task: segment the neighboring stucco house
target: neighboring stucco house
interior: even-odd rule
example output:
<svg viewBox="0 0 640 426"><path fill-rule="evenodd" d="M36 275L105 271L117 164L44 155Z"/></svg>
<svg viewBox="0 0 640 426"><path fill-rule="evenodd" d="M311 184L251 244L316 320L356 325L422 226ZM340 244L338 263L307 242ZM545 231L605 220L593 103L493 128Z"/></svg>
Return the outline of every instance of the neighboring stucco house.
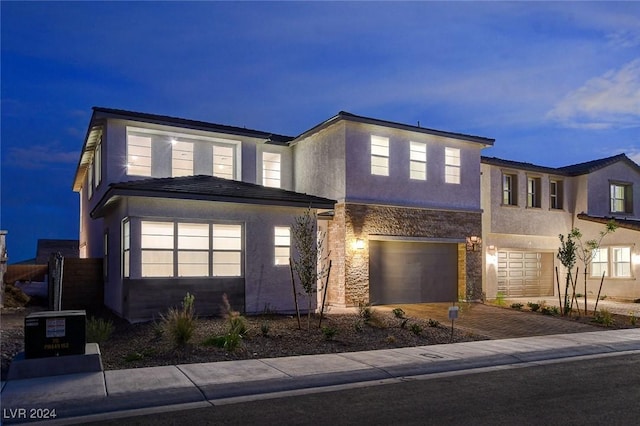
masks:
<svg viewBox="0 0 640 426"><path fill-rule="evenodd" d="M614 220L619 227L614 233L605 237L588 273L587 294L597 295L603 271L606 275L603 295L626 299L640 299L640 285L637 280L640 275L640 166L621 153L615 156L560 168L553 168L487 157L482 158L482 173L483 245L485 253L484 287L488 298L495 298L499 292L508 297L523 296L545 298L550 302L557 293L555 270L557 266L561 279L565 272L556 257L560 245L559 234L567 235L573 227L581 230L584 241L598 238L608 220ZM578 260L580 284L579 291L584 293L583 266Z"/></svg>

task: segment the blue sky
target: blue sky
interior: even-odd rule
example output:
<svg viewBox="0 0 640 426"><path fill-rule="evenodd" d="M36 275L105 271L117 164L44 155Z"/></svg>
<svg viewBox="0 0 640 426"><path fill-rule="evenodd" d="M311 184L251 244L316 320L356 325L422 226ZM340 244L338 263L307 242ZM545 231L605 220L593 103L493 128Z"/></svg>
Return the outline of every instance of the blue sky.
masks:
<svg viewBox="0 0 640 426"><path fill-rule="evenodd" d="M34 257L37 238L78 238L78 195L70 189L93 105L228 124L295 136L341 111L436 129L496 138L495 146L484 151L484 155L550 166L562 166L623 153L640 163L640 2L411 2L331 2L327 3L267 2L180 2L64 2L1 2L1 187L0 228L7 230L10 263Z"/></svg>

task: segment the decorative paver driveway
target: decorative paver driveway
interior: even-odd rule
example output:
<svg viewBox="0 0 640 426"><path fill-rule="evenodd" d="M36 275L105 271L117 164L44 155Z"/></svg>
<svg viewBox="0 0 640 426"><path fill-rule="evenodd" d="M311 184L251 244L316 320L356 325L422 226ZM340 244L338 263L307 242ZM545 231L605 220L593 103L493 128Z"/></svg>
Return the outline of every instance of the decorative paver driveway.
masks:
<svg viewBox="0 0 640 426"><path fill-rule="evenodd" d="M463 304L457 304L460 309L458 319L454 322L454 327L478 334L486 336L492 339L501 339L545 335L599 331L604 330L596 326L529 312L477 303ZM405 304L376 307L376 309L390 310L397 307L403 308L407 316L416 318L431 319L437 320L444 325L450 325L452 321L448 320L448 308L453 305L449 303L437 303L433 304Z"/></svg>

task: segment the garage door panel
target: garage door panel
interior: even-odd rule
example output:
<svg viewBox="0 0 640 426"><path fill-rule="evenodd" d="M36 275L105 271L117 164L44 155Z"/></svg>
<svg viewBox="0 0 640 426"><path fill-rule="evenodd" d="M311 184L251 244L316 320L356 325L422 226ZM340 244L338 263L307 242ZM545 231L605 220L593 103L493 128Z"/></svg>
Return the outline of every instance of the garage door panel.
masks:
<svg viewBox="0 0 640 426"><path fill-rule="evenodd" d="M389 241L370 241L370 302L376 304L435 302L447 302L455 300L457 296L457 245L453 244Z"/></svg>
<svg viewBox="0 0 640 426"><path fill-rule="evenodd" d="M499 262L497 271L498 279L498 291L510 297L536 297L553 296L553 253L528 252L518 251L503 251L498 253L498 258L503 259L509 259L508 262Z"/></svg>

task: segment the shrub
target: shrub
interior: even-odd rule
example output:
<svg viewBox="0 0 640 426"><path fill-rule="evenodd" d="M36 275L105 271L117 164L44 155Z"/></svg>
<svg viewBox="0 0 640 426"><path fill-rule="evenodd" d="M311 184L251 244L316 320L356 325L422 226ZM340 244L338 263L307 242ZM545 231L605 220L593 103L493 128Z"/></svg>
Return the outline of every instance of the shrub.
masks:
<svg viewBox="0 0 640 426"><path fill-rule="evenodd" d="M611 312L606 309L602 309L598 312L596 312L593 321L608 327L614 324L614 320Z"/></svg>
<svg viewBox="0 0 640 426"><path fill-rule="evenodd" d="M635 326L636 326L637 320L637 316L636 318L635 312L631 311L630 313L629 311L629 317L630 325Z"/></svg>
<svg viewBox="0 0 640 426"><path fill-rule="evenodd" d="M337 328L327 326L323 326L322 329L322 333L324 336L326 340L333 340L338 331Z"/></svg>
<svg viewBox="0 0 640 426"><path fill-rule="evenodd" d="M386 340L387 344L394 345L395 345L396 341L396 337L392 335L388 335L386 338Z"/></svg>
<svg viewBox="0 0 640 426"><path fill-rule="evenodd" d="M374 327L381 328L385 328L385 325L378 312L373 310L370 304L365 304L361 302L359 304L359 315L362 319L365 324Z"/></svg>
<svg viewBox="0 0 640 426"><path fill-rule="evenodd" d="M559 315L560 311L558 307L554 306L543 306L541 309L541 313L545 315Z"/></svg>
<svg viewBox="0 0 640 426"><path fill-rule="evenodd" d="M230 352L234 351L240 346L242 338L246 335L247 331L246 319L237 311L233 310L226 294L223 294L223 308L225 312L227 326L227 330L224 336L213 338L216 339L224 339L223 348Z"/></svg>
<svg viewBox="0 0 640 426"><path fill-rule="evenodd" d="M87 321L86 326L86 341L89 343L96 343L101 344L109 339L114 330L114 326L112 320L105 320L101 318L90 317Z"/></svg>
<svg viewBox="0 0 640 426"><path fill-rule="evenodd" d="M222 336L213 336L206 339L202 342L203 345L208 346L212 346L216 347L221 348L221 349L225 347L226 337L221 335Z"/></svg>
<svg viewBox="0 0 640 426"><path fill-rule="evenodd" d="M261 333L264 337L268 337L270 330L270 325L268 321L263 321L260 328L261 332Z"/></svg>
<svg viewBox="0 0 640 426"><path fill-rule="evenodd" d="M429 319L428 322L428 326L431 327L438 327L440 326L440 322L436 320L432 319Z"/></svg>
<svg viewBox="0 0 640 426"><path fill-rule="evenodd" d="M355 331L360 332L364 331L363 330L363 320L359 318L355 321L354 326Z"/></svg>
<svg viewBox="0 0 640 426"><path fill-rule="evenodd" d="M523 304L521 303L513 303L512 305L511 303L511 308L518 310L521 310L523 306Z"/></svg>
<svg viewBox="0 0 640 426"><path fill-rule="evenodd" d="M505 296L503 292L497 292L495 302L496 305L500 306L504 306L505 304Z"/></svg>
<svg viewBox="0 0 640 426"><path fill-rule="evenodd" d="M527 305L531 310L531 311L535 312L539 310L540 309L540 305L537 303L528 302Z"/></svg>
<svg viewBox="0 0 640 426"><path fill-rule="evenodd" d="M412 323L409 328L412 333L416 335L420 335L421 334L423 330L421 326L420 325L416 323Z"/></svg>
<svg viewBox="0 0 640 426"><path fill-rule="evenodd" d="M393 311L392 311L395 317L396 318L400 319L404 319L405 317L405 313L403 309L401 308L394 308Z"/></svg>
<svg viewBox="0 0 640 426"><path fill-rule="evenodd" d="M195 296L187 292L183 300L181 308L170 308L166 315L161 315L164 326L175 346L181 347L187 344L192 337L195 330L196 320L194 312L194 304Z"/></svg>

